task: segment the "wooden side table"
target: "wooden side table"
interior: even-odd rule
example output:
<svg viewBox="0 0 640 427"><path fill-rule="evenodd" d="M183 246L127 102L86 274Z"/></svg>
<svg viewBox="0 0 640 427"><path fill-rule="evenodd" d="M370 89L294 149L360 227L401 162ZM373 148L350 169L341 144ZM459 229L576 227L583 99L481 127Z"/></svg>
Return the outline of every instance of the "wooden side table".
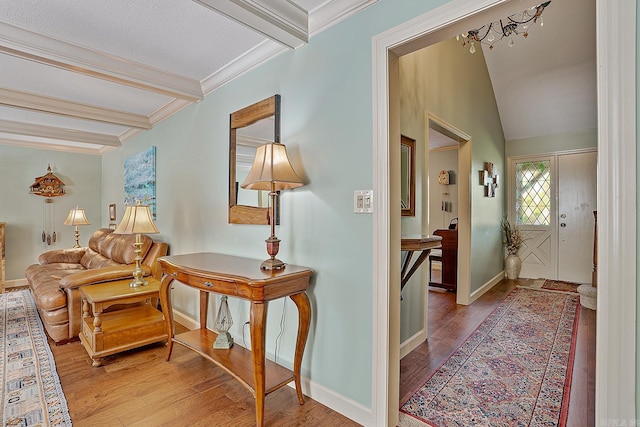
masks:
<svg viewBox="0 0 640 427"><path fill-rule="evenodd" d="M441 247L442 237L431 235L403 235L401 238L401 250L403 253L401 275L401 291L420 266L429 256L432 249ZM412 266L409 268L412 257L414 252L421 252Z"/></svg>
<svg viewBox="0 0 640 427"><path fill-rule="evenodd" d="M264 426L264 404L266 395L294 381L299 403L304 403L301 387L301 364L309 329L311 310L306 291L313 270L288 264L284 270L265 271L260 269L260 260L251 259L212 253L196 253L159 258L163 274L160 292L161 303L169 336L167 360L170 360L173 343L178 343L194 351L223 369L242 384L254 395L256 402L256 426ZM250 301L250 331L252 352L236 345L228 349L213 349L217 334L207 328L208 297L211 292L244 299ZM298 311L298 327L293 372L265 358L265 329L268 301L288 296L296 304ZM172 282L177 281L200 291L200 328L174 336L173 316L170 294Z"/></svg>
<svg viewBox="0 0 640 427"><path fill-rule="evenodd" d="M160 284L158 280L147 277L148 285L132 289L129 285L132 279L128 279L80 287L83 306L82 330L79 339L93 361L93 366L100 366L103 357L123 351L168 339L163 316L161 312L152 305L152 300L157 300ZM144 303L121 309L105 312L110 307L117 304L133 304L142 302Z"/></svg>

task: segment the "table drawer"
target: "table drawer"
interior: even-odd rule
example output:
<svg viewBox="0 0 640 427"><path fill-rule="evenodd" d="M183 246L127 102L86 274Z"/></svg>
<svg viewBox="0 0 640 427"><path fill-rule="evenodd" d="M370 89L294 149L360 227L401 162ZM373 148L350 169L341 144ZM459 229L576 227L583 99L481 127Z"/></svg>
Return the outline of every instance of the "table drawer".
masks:
<svg viewBox="0 0 640 427"><path fill-rule="evenodd" d="M204 278L196 276L187 276L187 285L198 288L203 290L216 292L217 293L236 295L238 291L238 283L233 280L213 280L209 278Z"/></svg>

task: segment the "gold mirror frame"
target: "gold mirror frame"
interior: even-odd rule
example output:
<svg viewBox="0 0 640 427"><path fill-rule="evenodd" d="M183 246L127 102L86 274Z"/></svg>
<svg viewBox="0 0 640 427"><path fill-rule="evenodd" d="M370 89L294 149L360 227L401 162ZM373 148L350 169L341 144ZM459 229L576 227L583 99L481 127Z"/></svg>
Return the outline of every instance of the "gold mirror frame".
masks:
<svg viewBox="0 0 640 427"><path fill-rule="evenodd" d="M415 216L415 140L402 135L401 136L401 216Z"/></svg>
<svg viewBox="0 0 640 427"><path fill-rule="evenodd" d="M273 133L273 142L280 143L280 95L277 94L273 96L234 112L230 114L229 170L229 201L228 222L234 224L252 224L269 225L269 207L260 207L237 204L238 194L237 169L237 144L238 130L249 126L261 120L273 117L274 126ZM279 224L279 204L274 205L275 224Z"/></svg>

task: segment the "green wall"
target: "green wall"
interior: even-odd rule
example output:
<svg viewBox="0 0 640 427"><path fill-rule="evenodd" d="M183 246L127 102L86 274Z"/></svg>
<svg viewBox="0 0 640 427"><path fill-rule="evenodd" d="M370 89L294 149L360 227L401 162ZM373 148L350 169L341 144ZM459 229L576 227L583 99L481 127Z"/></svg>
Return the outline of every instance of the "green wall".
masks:
<svg viewBox="0 0 640 427"><path fill-rule="evenodd" d="M428 179L427 153L425 149L425 113L431 113L471 136L472 156L472 171L481 170L484 162L494 162L500 175L504 176L504 138L493 90L482 51L471 54L454 39L450 39L400 58L401 112L401 133L415 139L418 148L417 169L421 172L417 178L416 217L402 219L402 233L431 233L426 210ZM479 183L477 174L471 175L471 292L475 291L502 271L503 267L502 252L500 221L503 212L504 186L499 187L495 198L484 198L484 189ZM421 276L416 275L403 291L401 322L401 340L405 340L413 335L423 327L426 271Z"/></svg>
<svg viewBox="0 0 640 427"><path fill-rule="evenodd" d="M56 151L0 145L0 180L3 184L0 188L0 222L6 222L6 277L7 281L22 279L27 266L36 262L40 253L53 249L71 248L74 244L74 227L62 225L69 211L77 205L83 208L91 225L79 227L81 244L86 244L90 233L100 227L102 214L106 214L107 206L101 204L101 157L94 155L67 153ZM29 194L30 187L37 177L44 176L50 163L53 173L65 183L66 195L52 198L53 202L47 209L51 209L53 222L57 237L56 244L49 246L42 242L44 201L44 197Z"/></svg>
<svg viewBox="0 0 640 427"><path fill-rule="evenodd" d="M597 148L597 129L589 129L581 131L560 133L530 138L525 138L507 141L506 146L506 157L528 155L533 155L555 153L563 151L584 149L587 148Z"/></svg>

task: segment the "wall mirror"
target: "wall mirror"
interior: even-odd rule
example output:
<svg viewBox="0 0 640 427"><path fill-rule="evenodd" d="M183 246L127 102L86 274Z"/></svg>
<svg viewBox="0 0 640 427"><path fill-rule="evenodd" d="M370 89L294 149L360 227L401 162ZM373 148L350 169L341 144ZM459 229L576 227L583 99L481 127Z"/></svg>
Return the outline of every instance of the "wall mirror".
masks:
<svg viewBox="0 0 640 427"><path fill-rule="evenodd" d="M415 140L402 135L401 138L401 216L415 216Z"/></svg>
<svg viewBox="0 0 640 427"><path fill-rule="evenodd" d="M268 192L245 189L240 188L240 184L244 181L253 163L257 146L270 142L280 142L280 95L275 95L230 114L229 172L229 209L228 222L236 224L269 224ZM275 224L279 224L279 204L274 205Z"/></svg>

